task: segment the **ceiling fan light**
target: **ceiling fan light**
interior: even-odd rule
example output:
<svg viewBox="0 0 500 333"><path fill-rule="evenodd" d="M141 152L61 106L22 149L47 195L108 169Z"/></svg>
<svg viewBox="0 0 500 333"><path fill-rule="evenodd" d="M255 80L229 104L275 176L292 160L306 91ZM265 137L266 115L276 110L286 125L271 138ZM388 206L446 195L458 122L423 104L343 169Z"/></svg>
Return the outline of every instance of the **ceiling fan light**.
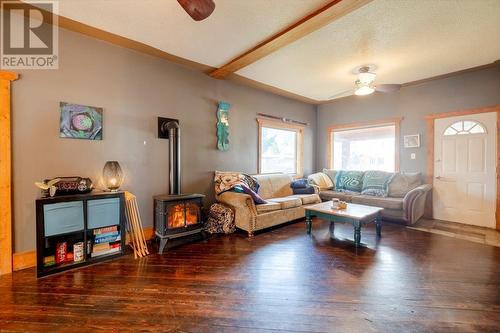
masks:
<svg viewBox="0 0 500 333"><path fill-rule="evenodd" d="M367 85L371 83L375 80L376 76L376 74L375 73L367 72L362 72L358 74L358 79L361 84Z"/></svg>
<svg viewBox="0 0 500 333"><path fill-rule="evenodd" d="M355 95L359 96L363 96L371 94L376 90L374 88L368 85L361 85L354 91Z"/></svg>

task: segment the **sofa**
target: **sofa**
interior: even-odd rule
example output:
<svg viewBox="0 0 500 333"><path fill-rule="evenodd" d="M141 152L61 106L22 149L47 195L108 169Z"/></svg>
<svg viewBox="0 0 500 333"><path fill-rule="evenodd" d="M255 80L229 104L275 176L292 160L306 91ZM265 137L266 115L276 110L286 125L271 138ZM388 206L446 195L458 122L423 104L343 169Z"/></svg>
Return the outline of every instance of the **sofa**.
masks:
<svg viewBox="0 0 500 333"><path fill-rule="evenodd" d="M257 205L249 194L227 191L215 196L216 200L232 208L235 213L235 221L236 227L247 232L249 237L253 236L254 232L301 218L305 216L304 206L321 202L318 193L294 195L291 186L293 179L290 175L282 174L265 174L261 175L253 175L257 180L260 186L258 193L267 203Z"/></svg>
<svg viewBox="0 0 500 333"><path fill-rule="evenodd" d="M401 172L393 173L388 180L386 196L367 195L357 192L343 191L335 190L338 183L338 171L329 169L323 169L323 172L316 173L308 176L308 182L317 188L320 198L324 201L332 200L334 198L351 203L361 204L371 206L375 206L385 208L382 212L382 219L402 223L408 225L414 224L423 216L428 193L432 189L431 185L422 183L422 177L420 173L407 173Z"/></svg>

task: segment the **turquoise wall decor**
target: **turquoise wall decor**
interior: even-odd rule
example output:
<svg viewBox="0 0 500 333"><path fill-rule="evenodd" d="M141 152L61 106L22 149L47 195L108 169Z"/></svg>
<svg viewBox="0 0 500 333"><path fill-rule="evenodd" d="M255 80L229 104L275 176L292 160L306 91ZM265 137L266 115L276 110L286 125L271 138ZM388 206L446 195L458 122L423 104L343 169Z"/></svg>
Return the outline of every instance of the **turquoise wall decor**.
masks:
<svg viewBox="0 0 500 333"><path fill-rule="evenodd" d="M227 151L229 148L229 124L228 119L230 104L225 102L220 101L218 105L217 116L217 148L222 151Z"/></svg>

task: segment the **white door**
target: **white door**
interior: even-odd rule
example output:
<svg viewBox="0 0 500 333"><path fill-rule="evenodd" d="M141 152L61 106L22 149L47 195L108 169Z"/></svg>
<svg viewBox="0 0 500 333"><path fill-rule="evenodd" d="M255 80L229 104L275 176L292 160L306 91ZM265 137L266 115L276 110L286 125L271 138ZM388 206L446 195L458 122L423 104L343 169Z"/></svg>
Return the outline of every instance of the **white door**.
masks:
<svg viewBox="0 0 500 333"><path fill-rule="evenodd" d="M495 228L496 190L496 160L497 116L495 112L435 119L434 175L433 214L436 219L451 221L486 227Z"/></svg>

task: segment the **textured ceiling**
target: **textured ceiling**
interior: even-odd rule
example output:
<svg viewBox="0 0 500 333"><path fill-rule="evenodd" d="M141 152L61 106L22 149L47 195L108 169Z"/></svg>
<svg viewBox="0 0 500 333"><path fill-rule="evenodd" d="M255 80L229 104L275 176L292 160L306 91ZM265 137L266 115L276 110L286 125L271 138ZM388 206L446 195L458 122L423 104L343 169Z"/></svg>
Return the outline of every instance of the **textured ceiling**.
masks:
<svg viewBox="0 0 500 333"><path fill-rule="evenodd" d="M316 9L329 2L329 0L215 0L216 8L212 15L203 21L194 22L175 0L59 0L59 14L66 17L149 45L171 54L213 67L219 67L271 35L278 32Z"/></svg>
<svg viewBox="0 0 500 333"><path fill-rule="evenodd" d="M374 64L378 67L376 83L405 83L490 63L500 58L500 0L451 0L447 1L425 0L375 0L367 5L315 32L239 71L238 74L312 99L323 100L352 88L356 77L351 72L356 67L365 64ZM343 95L351 95L351 91Z"/></svg>
<svg viewBox="0 0 500 333"><path fill-rule="evenodd" d="M352 73L353 69L364 64L376 64L377 83L405 83L490 63L500 58L500 0L374 0L374 1L237 72L242 76L299 95L319 101L328 99L333 95L342 96L351 94L355 77ZM216 0L216 9L208 19L200 22L193 21L174 0L60 0L60 15L149 45L171 54L214 67L218 67L331 0Z"/></svg>

